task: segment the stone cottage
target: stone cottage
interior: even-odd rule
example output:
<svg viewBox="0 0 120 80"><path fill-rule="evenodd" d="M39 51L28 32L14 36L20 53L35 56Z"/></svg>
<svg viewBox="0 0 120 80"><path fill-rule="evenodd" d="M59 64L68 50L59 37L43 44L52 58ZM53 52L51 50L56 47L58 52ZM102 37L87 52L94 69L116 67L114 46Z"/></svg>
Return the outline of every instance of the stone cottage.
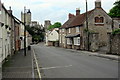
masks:
<svg viewBox="0 0 120 80"><path fill-rule="evenodd" d="M100 47L106 46L107 44L108 38L107 33L111 33L114 29L119 28L119 22L118 24L115 20L113 25L113 21L112 19L104 10L101 6L101 2L100 0L96 0L95 3L95 8L87 12L88 25L89 37L89 42L88 44L87 41L86 29L87 31L86 22L86 13L80 14L80 10L78 8L76 11L76 15L73 14L69 14L69 18L61 27L59 31L60 31L60 36L59 40L60 39L59 43L61 47L67 48L78 49L87 49L87 45L89 44L90 49L91 48L94 48L96 50Z"/></svg>

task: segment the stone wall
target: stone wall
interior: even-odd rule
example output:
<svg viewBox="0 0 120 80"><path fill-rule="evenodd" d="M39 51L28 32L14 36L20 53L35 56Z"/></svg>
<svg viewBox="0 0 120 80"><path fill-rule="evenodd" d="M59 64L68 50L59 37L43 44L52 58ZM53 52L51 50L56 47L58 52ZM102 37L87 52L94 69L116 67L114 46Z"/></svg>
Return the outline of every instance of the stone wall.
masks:
<svg viewBox="0 0 120 80"><path fill-rule="evenodd" d="M99 37L98 39L99 35L98 33L89 33L89 50L92 51L98 51L99 47ZM84 49L87 50L88 50L88 41L87 34L85 34L84 37L84 41L85 45L84 43Z"/></svg>
<svg viewBox="0 0 120 80"><path fill-rule="evenodd" d="M97 33L90 33L89 36L89 41L90 51L94 51L92 52L97 51L98 51L99 47L98 40L99 34Z"/></svg>
<svg viewBox="0 0 120 80"><path fill-rule="evenodd" d="M108 35L109 39L108 37L108 47L107 45L108 49L108 52L106 53L119 54L120 56L120 34L115 35L109 34Z"/></svg>

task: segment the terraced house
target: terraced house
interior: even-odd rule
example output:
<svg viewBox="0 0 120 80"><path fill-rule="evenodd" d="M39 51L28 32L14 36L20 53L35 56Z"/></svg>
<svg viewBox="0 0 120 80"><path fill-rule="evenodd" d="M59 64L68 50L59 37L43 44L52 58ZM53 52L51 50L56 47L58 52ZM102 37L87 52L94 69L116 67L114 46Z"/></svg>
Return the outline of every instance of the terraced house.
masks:
<svg viewBox="0 0 120 80"><path fill-rule="evenodd" d="M24 33L23 35L24 29L24 23L22 22L14 16L12 14L11 6L9 10L6 9L4 5L0 2L0 61L1 63L5 61L6 60L8 56L10 56L14 55L15 52L20 50L21 49L25 48L23 47L24 43ZM31 42L31 37L27 31L26 30L27 35L26 36L26 47L28 47L28 46Z"/></svg>
<svg viewBox="0 0 120 80"><path fill-rule="evenodd" d="M11 47L14 46L10 44L12 43L11 40L13 41L12 37L11 39L11 33L12 35L11 31L13 27L11 26L12 24L13 16L11 14L12 11L10 10L6 10L6 9L2 3L0 1L0 22L1 26L0 27L0 32L1 36L0 39L1 37L0 44L0 54L2 62L4 60L5 60L6 57L10 55L11 55Z"/></svg>
<svg viewBox="0 0 120 80"><path fill-rule="evenodd" d="M118 22L114 20L114 23L111 17L109 16L108 15L101 6L101 2L100 0L96 0L95 3L95 8L91 10L86 13L80 13L80 9L76 9L76 15L70 13L68 16L69 18L61 27L59 31L60 32L59 36L60 35L59 39L60 39L59 43L61 47L73 49L86 49L86 51L88 47L86 46L89 44L90 49L93 50L98 50L100 47L107 46L108 41L108 37L107 34L112 32L114 29L119 28L119 24ZM87 40L87 36L86 32L87 34L86 19L86 14L87 14L88 23L89 39L89 43L88 43L87 42L88 38Z"/></svg>

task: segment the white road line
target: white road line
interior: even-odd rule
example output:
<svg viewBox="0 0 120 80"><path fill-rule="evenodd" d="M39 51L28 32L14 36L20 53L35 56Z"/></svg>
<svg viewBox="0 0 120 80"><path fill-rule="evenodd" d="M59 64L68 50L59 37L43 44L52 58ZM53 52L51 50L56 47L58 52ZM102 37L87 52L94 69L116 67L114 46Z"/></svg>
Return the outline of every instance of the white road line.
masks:
<svg viewBox="0 0 120 80"><path fill-rule="evenodd" d="M37 69L38 75L40 80L42 80L41 74L40 73L40 69L38 65L38 64L35 53L34 48L33 51L34 56Z"/></svg>
<svg viewBox="0 0 120 80"><path fill-rule="evenodd" d="M73 65L70 65L66 66L58 66L52 67L40 68L43 69L51 69L60 68L64 68L71 67Z"/></svg>

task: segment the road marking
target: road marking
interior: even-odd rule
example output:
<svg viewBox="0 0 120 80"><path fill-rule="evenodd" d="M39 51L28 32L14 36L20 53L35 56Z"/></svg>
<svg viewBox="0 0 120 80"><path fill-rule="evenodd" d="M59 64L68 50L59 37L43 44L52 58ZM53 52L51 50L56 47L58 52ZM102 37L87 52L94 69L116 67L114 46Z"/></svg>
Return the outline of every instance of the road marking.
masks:
<svg viewBox="0 0 120 80"><path fill-rule="evenodd" d="M60 68L64 68L71 67L73 65L70 65L66 66L58 66L52 67L40 68L43 69L51 69Z"/></svg>
<svg viewBox="0 0 120 80"><path fill-rule="evenodd" d="M34 56L37 69L38 75L40 80L42 80L41 74L40 73L40 69L38 65L38 61L37 61L34 49L33 48L33 52Z"/></svg>

